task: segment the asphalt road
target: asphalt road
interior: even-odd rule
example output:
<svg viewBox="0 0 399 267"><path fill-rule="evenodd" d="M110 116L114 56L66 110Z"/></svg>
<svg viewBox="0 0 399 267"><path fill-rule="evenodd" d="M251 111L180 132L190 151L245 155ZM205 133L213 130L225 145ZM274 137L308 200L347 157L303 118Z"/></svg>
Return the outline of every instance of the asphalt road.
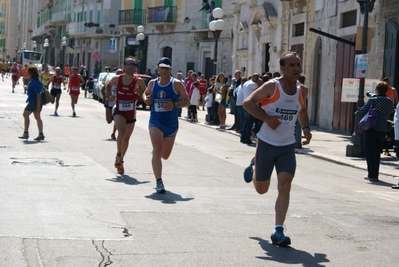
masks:
<svg viewBox="0 0 399 267"><path fill-rule="evenodd" d="M286 221L286 235L291 237L292 247L283 248L272 245L269 238L274 226L274 206L276 195L276 177L273 173L271 189L266 195L257 195L252 185L244 183L242 173L254 154L254 147L240 144L236 136L181 120L175 146L170 159L164 162L163 178L167 191L164 195L156 194L151 165L151 145L147 128L149 111L138 110L138 118L125 161L125 176L117 175L113 163L117 144L110 139L111 126L105 123L104 107L94 100L81 97L76 110L77 118L72 117L68 95L63 93L58 117L53 116L53 105L44 106L42 114L46 139L41 142L34 141L37 131L35 120L31 118L30 139L24 142L17 138L23 131L23 111L26 97L20 85L12 95L10 81L0 82L0 200L0 266L35 267L54 266L267 266L395 266L399 261L399 239L398 192L382 184L374 185L358 181L365 171L301 154L297 155L297 171L292 188L291 202Z"/></svg>

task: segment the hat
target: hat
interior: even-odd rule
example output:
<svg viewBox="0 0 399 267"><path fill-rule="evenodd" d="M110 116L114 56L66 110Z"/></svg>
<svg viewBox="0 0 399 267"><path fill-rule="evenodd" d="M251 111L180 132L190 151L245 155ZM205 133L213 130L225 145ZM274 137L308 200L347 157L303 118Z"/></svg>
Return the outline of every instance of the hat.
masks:
<svg viewBox="0 0 399 267"><path fill-rule="evenodd" d="M169 59L170 58L165 57L161 58L158 62L158 67L161 67L172 68L171 60Z"/></svg>

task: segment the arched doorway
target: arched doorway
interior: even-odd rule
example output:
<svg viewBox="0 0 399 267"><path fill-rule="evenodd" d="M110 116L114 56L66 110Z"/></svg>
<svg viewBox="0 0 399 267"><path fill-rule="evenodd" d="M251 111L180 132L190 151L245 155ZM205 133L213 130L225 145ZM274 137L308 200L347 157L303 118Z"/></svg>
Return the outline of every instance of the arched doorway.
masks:
<svg viewBox="0 0 399 267"><path fill-rule="evenodd" d="M173 51L171 47L167 46L163 48L162 55L163 57L167 57L172 60L172 53Z"/></svg>

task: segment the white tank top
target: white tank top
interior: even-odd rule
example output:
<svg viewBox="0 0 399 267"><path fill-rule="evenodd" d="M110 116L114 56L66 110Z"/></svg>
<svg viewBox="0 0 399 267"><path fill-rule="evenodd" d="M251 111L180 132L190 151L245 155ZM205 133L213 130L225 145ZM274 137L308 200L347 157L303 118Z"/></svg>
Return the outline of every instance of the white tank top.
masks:
<svg viewBox="0 0 399 267"><path fill-rule="evenodd" d="M282 88L278 79L274 79L275 85L276 83L274 94L269 98L264 99L260 101L263 110L270 116L283 116L281 124L277 129L273 130L265 123L263 123L261 128L257 135L262 141L275 146L283 146L293 144L295 143L295 124L297 120L298 111L299 111L304 103L303 102L301 90L301 86L299 82L296 83L297 90L294 95L287 95Z"/></svg>

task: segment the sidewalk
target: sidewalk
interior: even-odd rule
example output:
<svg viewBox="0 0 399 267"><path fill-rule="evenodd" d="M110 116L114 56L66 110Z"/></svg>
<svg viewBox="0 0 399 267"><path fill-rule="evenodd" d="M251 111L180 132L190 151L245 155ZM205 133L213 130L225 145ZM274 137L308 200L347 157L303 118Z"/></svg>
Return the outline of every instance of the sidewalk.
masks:
<svg viewBox="0 0 399 267"><path fill-rule="evenodd" d="M305 154L313 157L318 158L335 163L365 170L365 175L367 175L367 164L365 158L349 157L346 156L346 146L350 143L351 139L350 135L328 131L311 126L312 132L312 139L309 145L307 145L300 149L296 149L297 154ZM390 151L392 156L386 156L381 154L380 174L395 177L399 177L399 162L394 152ZM234 122L234 115L230 114L227 114L226 123L226 130L220 130L237 136L237 144L244 145L239 142L239 134L234 131L227 130ZM216 129L217 126L204 124L205 120L206 111L198 110L198 125ZM187 113L187 109L183 109L181 121L185 121L184 117ZM230 111L227 108L227 113Z"/></svg>

